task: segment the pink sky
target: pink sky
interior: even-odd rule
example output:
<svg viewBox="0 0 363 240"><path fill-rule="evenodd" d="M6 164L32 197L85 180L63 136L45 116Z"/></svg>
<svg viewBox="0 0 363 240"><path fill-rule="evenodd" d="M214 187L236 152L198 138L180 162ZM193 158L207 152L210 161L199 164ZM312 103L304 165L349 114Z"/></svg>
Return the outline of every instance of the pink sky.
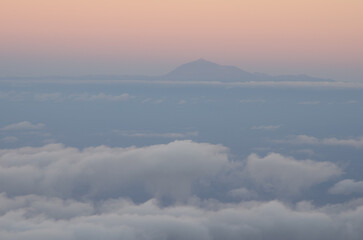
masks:
<svg viewBox="0 0 363 240"><path fill-rule="evenodd" d="M282 73L301 73L344 80L363 80L363 1L359 0L273 0L163 0L31 0L0 0L0 76L13 75L79 74L96 73L134 73L157 74L167 72L179 64L202 57L221 64L235 65L249 71L257 71L275 74Z"/></svg>

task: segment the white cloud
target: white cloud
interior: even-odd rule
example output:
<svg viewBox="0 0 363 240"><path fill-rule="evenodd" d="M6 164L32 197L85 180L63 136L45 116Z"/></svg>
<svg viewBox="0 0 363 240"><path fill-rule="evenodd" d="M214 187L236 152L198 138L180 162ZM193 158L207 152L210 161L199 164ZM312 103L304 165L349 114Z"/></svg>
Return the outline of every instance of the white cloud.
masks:
<svg viewBox="0 0 363 240"><path fill-rule="evenodd" d="M246 184L254 184L257 188L254 197L258 198L258 191L272 193L279 197L298 195L312 186L328 180L341 174L341 169L331 162L317 162L310 160L298 160L273 153L262 158L252 153L245 162L233 162L228 159L228 149L222 146L203 143L196 143L189 140L171 142L167 144L136 148L111 148L104 146L86 148L82 150L63 146L59 144L51 144L36 148L28 147L16 149L0 149L0 192L5 192L12 196L17 196L27 194L35 194L53 197L70 198L102 199L112 197L129 197L135 200L140 200L155 197L161 199L166 197L178 201L182 201L193 195L204 197L198 193L205 193L207 189L215 194L228 194L232 196L247 196ZM219 188L213 186L212 181L217 181Z"/></svg>
<svg viewBox="0 0 363 240"><path fill-rule="evenodd" d="M39 130L45 127L45 125L43 123L33 124L27 121L23 121L23 122L16 123L8 125L2 128L1 129L1 130L5 131L9 131L26 130Z"/></svg>
<svg viewBox="0 0 363 240"><path fill-rule="evenodd" d="M262 130L271 131L279 129L282 126L280 125L262 125L260 126L254 126L250 129L255 130Z"/></svg>
<svg viewBox="0 0 363 240"><path fill-rule="evenodd" d="M317 207L308 202L287 205L279 201L242 201L238 203L221 202L216 199L200 198L197 191L204 185L208 190L218 184L229 198L240 199L256 199L258 189L243 187L246 182L240 182L233 176L229 185L221 187L220 182L230 174L234 175L249 174L243 178L267 190L272 189L282 193L292 194L332 178L341 174L341 170L332 163L293 159L275 153L262 157L253 154L249 156L245 164L238 164L228 159L228 149L223 146L189 141L176 141L171 143L144 147L114 148L103 146L86 148L82 150L57 144L52 144L41 147L26 147L15 149L0 149L0 237L8 240L31 240L60 239L64 240L123 239L129 240L140 239L203 239L208 240L217 239L234 240L238 239L261 240L274 239L285 240L289 239L336 240L345 239L360 240L363 235L363 199L345 204ZM165 196L176 200L167 205L161 203Z"/></svg>
<svg viewBox="0 0 363 240"><path fill-rule="evenodd" d="M82 93L84 94L78 94L70 95L69 98L74 100L81 101L95 101L99 100L112 101L125 101L130 99L132 98L134 98L127 93L125 93L118 95L111 95L102 93L91 95L93 94L86 93Z"/></svg>
<svg viewBox="0 0 363 240"><path fill-rule="evenodd" d="M342 172L340 168L334 164L329 162L317 162L310 160L297 160L293 158L280 155L281 154L272 153L264 157L260 157L254 153L250 155L247 160L246 170L250 177L258 187L262 187L266 192L274 192L280 195L294 195L298 194L312 186L328 180L334 177L336 177L342 174Z"/></svg>
<svg viewBox="0 0 363 240"><path fill-rule="evenodd" d="M163 197L169 197L176 200L183 200L193 193L193 186L206 179L214 177L229 164L227 154L227 149L223 146L204 143L195 143L191 141L176 141L169 144L152 146L140 148L111 148L103 146L87 148L82 151L57 144L52 144L37 148L25 147L27 148L0 150L0 192L5 192L11 195L36 194L66 198L72 197L103 198L123 196L132 198Z"/></svg>
<svg viewBox="0 0 363 240"><path fill-rule="evenodd" d="M30 217L41 215L48 217L46 218L61 219L68 219L88 215L88 216L96 213L93 205L89 202L87 203L74 200L71 199L65 200L58 198L51 197L47 197L31 194L32 195L19 196L10 198L4 193L0 193L0 215L4 215L8 212L15 211L21 209L25 210L27 216Z"/></svg>
<svg viewBox="0 0 363 240"><path fill-rule="evenodd" d="M330 138L326 138L321 140L321 144L325 145L329 145L346 146L350 146L358 148L362 148L363 146L363 137L360 137L356 139L344 139Z"/></svg>
<svg viewBox="0 0 363 240"><path fill-rule="evenodd" d="M180 139L194 137L199 135L200 134L196 131L182 133L170 132L165 133L147 132L127 131L114 130L113 132L114 132L121 136L130 137L150 138L161 138Z"/></svg>
<svg viewBox="0 0 363 240"><path fill-rule="evenodd" d="M357 193L363 193L363 181L355 181L351 179L346 179L337 183L331 188L329 189L329 193L334 194L340 194L347 195Z"/></svg>
<svg viewBox="0 0 363 240"><path fill-rule="evenodd" d="M187 239L209 240L216 239L235 240L239 239L260 240L276 239L283 240L300 239L323 240L338 240L343 239L360 240L363 235L362 225L363 221L363 206L359 205L355 208L348 208L338 212L325 208L318 208L310 204L301 204L297 207L289 207L278 201L260 202L242 202L238 204L216 204L212 210L206 203L199 206L176 205L162 208L154 199L141 204L135 204L125 199L114 199L105 201L97 205L71 200L67 201L59 199L39 197L30 195L16 198L9 198L2 194L0 198L3 213L0 217L0 234L4 239L15 240L31 240L60 239L64 240L123 239L130 240L143 239L147 240L170 239L182 240ZM302 205L309 205L303 209Z"/></svg>
<svg viewBox="0 0 363 240"><path fill-rule="evenodd" d="M59 101L63 100L62 94L60 93L39 93L34 95L34 99L37 101L45 102L46 101Z"/></svg>
<svg viewBox="0 0 363 240"><path fill-rule="evenodd" d="M318 145L339 146L346 146L358 148L362 148L363 146L363 136L356 138L339 139L337 138L324 138L320 139L315 137L304 135L298 135L296 136L291 136L289 137L285 140L278 140L274 142L278 142L282 143L301 144Z"/></svg>
<svg viewBox="0 0 363 240"><path fill-rule="evenodd" d="M147 98L143 100L142 103L147 103L153 100L151 98Z"/></svg>

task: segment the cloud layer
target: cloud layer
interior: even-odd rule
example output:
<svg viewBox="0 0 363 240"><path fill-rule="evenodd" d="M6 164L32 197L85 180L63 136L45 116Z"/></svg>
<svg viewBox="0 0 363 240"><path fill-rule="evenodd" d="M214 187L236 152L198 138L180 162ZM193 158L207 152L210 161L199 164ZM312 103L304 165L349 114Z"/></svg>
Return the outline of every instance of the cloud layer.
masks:
<svg viewBox="0 0 363 240"><path fill-rule="evenodd" d="M317 239L327 239L331 240L346 239L358 240L363 234L361 226L363 222L363 206L355 204L351 206L334 205L329 208L317 208L306 202L301 202L291 208L278 201L260 202L248 202L233 204L202 202L195 204L160 207L157 201L153 199L141 204L136 204L126 199L116 199L104 201L97 205L87 202L42 197L31 195L13 198L12 199L1 193L0 198L1 207L0 224L0 235L5 239L27 240L58 239L76 240L89 239L193 239L224 239L228 240L241 239L259 240L270 239Z"/></svg>
<svg viewBox="0 0 363 240"><path fill-rule="evenodd" d="M82 150L57 144L51 144L40 147L28 147L0 150L0 236L5 239L15 240L72 239L204 239L224 239L228 240L241 239L337 239L359 239L363 234L361 226L363 222L363 199L358 199L352 202L318 207L306 201L293 203L282 200L264 200L262 196L265 192L283 196L296 196L313 186L340 176L343 170L331 162L318 162L311 160L300 160L274 153L262 157L252 153L246 160L232 161L227 148L219 145L189 141L175 141L170 143L143 147L115 148L104 146L86 148Z"/></svg>
<svg viewBox="0 0 363 240"><path fill-rule="evenodd" d="M82 150L76 148L66 147L60 144L51 144L36 148L29 147L0 150L0 192L4 192L11 196L34 194L51 197L83 199L102 199L122 197L128 197L134 200L143 201L151 197L159 199L170 199L174 201L183 201L194 195L203 198L208 196L228 193L231 196L243 195L247 197L248 187L252 185L265 193L271 193L277 196L290 196L297 195L315 185L329 180L342 174L341 169L333 163L327 162L317 162L310 160L298 160L275 153L262 157L251 153L246 161L231 161L228 156L228 149L222 146L205 143L196 143L189 140L172 142L168 144L148 146L147 147L113 148L103 146L86 148Z"/></svg>
<svg viewBox="0 0 363 240"><path fill-rule="evenodd" d="M75 148L68 148L58 144L52 144L37 148L28 147L12 150L0 150L0 191L5 192L12 196L27 194L35 194L65 198L90 198L129 197L145 199L151 197L168 197L174 199L184 199L191 194L193 185L207 178L215 176L220 171L229 164L225 147L203 143L194 143L190 141L178 141L165 145L157 145L141 148L111 148L104 146L87 148L81 151Z"/></svg>
<svg viewBox="0 0 363 240"><path fill-rule="evenodd" d="M102 92L98 93L88 93L66 94L58 93L60 92L40 93L20 92L11 91L9 92L0 92L0 99L4 99L8 101L15 102L29 101L44 102L59 102L68 100L73 101L84 101L88 102L95 101L105 101L114 102L125 101L135 98L127 93L122 93L118 95L106 94Z"/></svg>

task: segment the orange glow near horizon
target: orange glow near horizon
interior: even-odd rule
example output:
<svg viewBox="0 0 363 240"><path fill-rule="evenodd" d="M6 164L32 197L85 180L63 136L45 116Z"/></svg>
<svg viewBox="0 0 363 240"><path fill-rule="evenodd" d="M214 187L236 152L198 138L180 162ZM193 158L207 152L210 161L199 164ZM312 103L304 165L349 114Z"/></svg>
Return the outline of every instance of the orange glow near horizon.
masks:
<svg viewBox="0 0 363 240"><path fill-rule="evenodd" d="M232 63L236 61L241 63L251 61L298 62L311 62L315 63L339 61L343 64L357 64L363 61L363 26L363 1L357 0L299 0L295 1L281 0L272 1L268 0L208 0L173 0L169 1L155 0L51 0L0 0L0 23L1 37L0 52L4 56L38 56L85 59L99 57L111 58L156 59L185 59L203 56Z"/></svg>

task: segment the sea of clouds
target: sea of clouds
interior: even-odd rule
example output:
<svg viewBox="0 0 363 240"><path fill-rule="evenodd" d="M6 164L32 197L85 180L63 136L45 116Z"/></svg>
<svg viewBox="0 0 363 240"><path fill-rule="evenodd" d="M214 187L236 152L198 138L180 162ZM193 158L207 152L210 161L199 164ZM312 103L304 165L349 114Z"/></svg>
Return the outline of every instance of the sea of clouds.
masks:
<svg viewBox="0 0 363 240"><path fill-rule="evenodd" d="M57 144L51 144L40 147L26 147L0 150L0 239L28 240L59 239L240 239L360 239L363 235L363 199L355 198L341 203L317 205L305 199L304 194L316 185L332 182L328 194L337 195L345 195L361 191L362 186L361 182L347 179L340 181L345 169L331 162L320 162L309 159L298 159L276 153L271 153L264 156L252 154L246 159L235 159L225 146L184 140L163 144L142 147L114 148L103 146L80 149Z"/></svg>

